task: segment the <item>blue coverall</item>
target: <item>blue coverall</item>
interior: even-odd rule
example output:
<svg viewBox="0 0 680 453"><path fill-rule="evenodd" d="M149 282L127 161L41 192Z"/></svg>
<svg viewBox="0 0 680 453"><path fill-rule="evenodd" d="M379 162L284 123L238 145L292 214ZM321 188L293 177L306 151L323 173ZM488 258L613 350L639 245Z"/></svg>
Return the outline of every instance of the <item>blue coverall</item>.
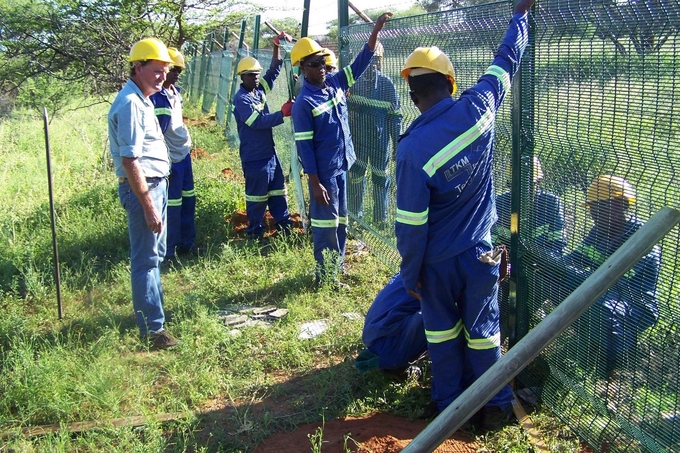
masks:
<svg viewBox="0 0 680 453"><path fill-rule="evenodd" d="M531 238L522 245L534 250L541 256L547 253L557 257L562 255L566 246L566 239L564 235L564 210L561 200L557 195L541 190L535 191L528 230L522 229L522 237ZM492 228L492 239L495 244L501 243L510 246L511 236L510 226L511 204L511 192L506 192L496 197L496 207L499 217L497 222ZM551 288L540 276L532 274L533 292L535 299L545 298L545 294L549 294ZM510 329L507 311L501 310L501 332L504 337ZM499 286L499 300L505 300L509 295L509 283L507 279Z"/></svg>
<svg viewBox="0 0 680 453"><path fill-rule="evenodd" d="M306 79L293 107L292 116L294 124L296 145L305 173L316 174L330 197L329 205L321 205L312 195L310 202L310 216L315 259L317 264L316 275L318 282L325 274L323 251L327 250L335 254L340 267L344 260L347 231L347 204L346 173L354 164L356 157L349 127L347 103L345 91L352 86L369 65L374 52L365 44L361 51L350 65L335 73L326 75L325 87L321 88L310 83ZM313 193L310 181L310 193Z"/></svg>
<svg viewBox="0 0 680 453"><path fill-rule="evenodd" d="M282 60L273 58L265 75L260 78L260 85L253 91L246 90L242 85L234 96L232 106L240 141L239 151L245 179L246 211L249 223L245 233L252 238L261 238L266 230L263 221L267 205L279 231L288 231L292 225L287 204L283 171L276 152L272 128L284 123L283 112L270 113L265 94L270 92L281 70Z"/></svg>
<svg viewBox="0 0 680 453"><path fill-rule="evenodd" d="M171 163L171 170L168 185L167 230L167 250L166 259L172 259L176 252L189 252L196 249L195 241L196 237L195 217L196 201L192 163L190 154L191 142L188 131L183 122L181 88L174 85L169 88L163 87L161 91L150 96L155 108L155 112L164 135Z"/></svg>
<svg viewBox="0 0 680 453"><path fill-rule="evenodd" d="M397 151L397 213L395 229L398 249L402 259L401 273L405 288L420 293L422 311L433 375L432 397L441 412L462 393L466 384L463 378L464 370L469 370L472 379L476 379L501 358L499 309L497 301L499 266L480 262L479 256L491 250L491 228L497 219L492 178L492 167L496 112L510 87L528 40L528 22L526 14L515 14L493 62L475 86L463 92L457 101L447 98L432 106L413 122L400 139ZM492 398L486 406L508 409L512 401L512 391L506 386Z"/></svg>
<svg viewBox="0 0 680 453"><path fill-rule="evenodd" d="M656 246L646 255L587 311L584 318L577 322L578 341L591 345L604 352L605 357L604 370L607 374L624 358L626 353L637 344L637 336L656 323L659 313L656 287L660 271L661 250ZM567 269L569 278L560 280L566 283L570 294L613 253L644 224L638 217L631 217L627 221L619 237L611 237L594 226L580 245L562 259Z"/></svg>
<svg viewBox="0 0 680 453"><path fill-rule="evenodd" d="M393 81L377 69L368 69L351 89L348 99L350 126L357 156L357 160L348 173L348 210L359 217L363 217L363 204L366 188L366 170L370 164L373 195L373 222L383 222L387 221L387 203L389 186L388 167L391 139L395 150L401 128L401 115L399 98Z"/></svg>
<svg viewBox="0 0 680 453"><path fill-rule="evenodd" d="M382 369L390 369L407 367L410 363L414 361L427 350L427 344L419 300L411 296L405 291L400 274L396 274L377 295L366 315L362 336L363 343L369 351L378 356L378 367Z"/></svg>
<svg viewBox="0 0 680 453"><path fill-rule="evenodd" d="M534 195L533 206L529 228L532 243L531 245L556 255L562 255L567 244L564 235L564 210L561 201L557 195L541 190L537 190ZM499 242L509 246L511 237L510 230L511 196L511 192L506 192L496 197L496 207L499 217L497 222L492 229L493 242Z"/></svg>

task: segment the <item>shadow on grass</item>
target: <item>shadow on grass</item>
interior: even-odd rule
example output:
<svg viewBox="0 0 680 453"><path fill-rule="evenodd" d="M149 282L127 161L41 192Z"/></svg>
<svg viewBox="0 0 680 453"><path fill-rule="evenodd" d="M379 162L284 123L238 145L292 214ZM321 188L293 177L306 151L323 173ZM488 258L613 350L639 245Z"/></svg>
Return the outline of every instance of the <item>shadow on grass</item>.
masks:
<svg viewBox="0 0 680 453"><path fill-rule="evenodd" d="M290 433L301 425L345 417L359 409L356 402L366 398L374 402L379 395L397 405L397 396L393 395L394 382L379 373L360 375L354 366L353 357L347 357L340 362L325 368L319 368L305 374L291 374L287 371L271 372L272 378L280 382L255 390L252 399L247 398L231 399L221 398L214 400L196 415L197 421L189 437L174 436L168 441L174 448L165 451L253 451L267 445L267 438L277 433ZM311 441L302 433L303 442L299 442L297 451L310 451ZM414 396L413 404L419 404L425 391L429 397L429 390L415 388L410 391L419 395ZM375 412L369 407L366 412Z"/></svg>

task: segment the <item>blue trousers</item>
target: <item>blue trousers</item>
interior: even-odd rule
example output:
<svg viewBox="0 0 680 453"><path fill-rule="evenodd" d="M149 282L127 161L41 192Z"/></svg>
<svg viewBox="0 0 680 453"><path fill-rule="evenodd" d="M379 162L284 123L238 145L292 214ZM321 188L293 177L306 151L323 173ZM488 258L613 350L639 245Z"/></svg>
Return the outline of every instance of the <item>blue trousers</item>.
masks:
<svg viewBox="0 0 680 453"><path fill-rule="evenodd" d="M175 251L189 251L195 248L196 231L195 222L196 196L195 198L193 171L190 154L187 154L186 158L179 162L172 163L168 189L167 236L167 257L169 258L175 255Z"/></svg>
<svg viewBox="0 0 680 453"><path fill-rule="evenodd" d="M421 307L432 366L433 381L432 392L433 400L437 402L439 410L443 410L501 357L500 340L500 312L497 299L499 266L480 262L478 257L492 248L481 243L446 261L424 264L421 274ZM513 398L510 386L506 386L486 404L502 408L510 406Z"/></svg>
<svg viewBox="0 0 680 453"><path fill-rule="evenodd" d="M368 350L379 357L378 366L383 369L404 368L417 359L427 350L427 342L421 312L420 301L408 294L405 289L400 274L396 274L378 294L367 312L362 335L362 339Z"/></svg>
<svg viewBox="0 0 680 453"><path fill-rule="evenodd" d="M316 273L317 281L328 277L335 278L335 274L342 268L344 260L347 235L347 207L345 177L347 173L343 173L327 180L320 181L327 191L331 201L328 206L321 205L311 195L310 204L310 215L312 232L314 255L317 265ZM332 254L334 262L330 263L325 262L324 252ZM329 269L334 275L326 275ZM313 192L310 182L310 194Z"/></svg>
<svg viewBox="0 0 680 453"><path fill-rule="evenodd" d="M348 203L350 211L360 217L363 217L363 205L366 189L367 179L366 172L369 164L371 169L371 176L373 199L373 222L383 222L387 220L387 204L389 185L387 172L389 157L389 146L381 147L379 143L365 143L355 140L355 148L357 155L357 160L349 171ZM378 142L377 136L372 140L365 140L369 142Z"/></svg>
<svg viewBox="0 0 680 453"><path fill-rule="evenodd" d="M593 305L576 324L579 344L586 348L581 355L588 361L595 361L596 368L601 374L602 378L608 377L609 373L626 358L628 352L636 347L639 335L656 323L656 317L643 307L639 306L616 292L610 290ZM598 357L598 351L603 353Z"/></svg>
<svg viewBox="0 0 680 453"><path fill-rule="evenodd" d="M385 337L378 340L367 349L379 356L379 367L383 369L404 368L417 359L427 350L427 343L425 339L422 317L420 313L416 313L409 316L403 330L397 335L390 337Z"/></svg>
<svg viewBox="0 0 680 453"><path fill-rule="evenodd" d="M246 206L246 211L249 224L246 230L247 235L254 238L261 238L265 232L264 217L267 207L269 207L270 212L276 223L278 230L287 230L291 228L292 222L290 218L286 197L284 176L278 156L274 154L271 158L245 162L242 163L245 180Z"/></svg>
<svg viewBox="0 0 680 453"><path fill-rule="evenodd" d="M167 189L167 178L154 178L148 182L148 190L155 207L161 214L164 227L161 233L157 234L152 232L148 227L142 207L127 181L118 186L119 199L127 214L130 244L131 282L133 306L139 331L142 336L163 330L165 318L163 307L163 293L161 284L160 267L166 253Z"/></svg>

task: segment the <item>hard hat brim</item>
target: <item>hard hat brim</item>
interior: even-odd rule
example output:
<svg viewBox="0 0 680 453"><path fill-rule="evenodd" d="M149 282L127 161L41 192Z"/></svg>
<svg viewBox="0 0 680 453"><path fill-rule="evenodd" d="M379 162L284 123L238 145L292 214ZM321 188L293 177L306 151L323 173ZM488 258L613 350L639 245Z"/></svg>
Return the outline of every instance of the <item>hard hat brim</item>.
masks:
<svg viewBox="0 0 680 453"><path fill-rule="evenodd" d="M142 59L128 60L129 64L130 63L149 61L158 61L164 63L169 64L174 66L174 62L170 59L156 58L150 58L148 59Z"/></svg>
<svg viewBox="0 0 680 453"><path fill-rule="evenodd" d="M314 53L313 53L301 59L301 60L305 60L313 56L321 56L325 57L330 55L329 53L321 51L318 52Z"/></svg>

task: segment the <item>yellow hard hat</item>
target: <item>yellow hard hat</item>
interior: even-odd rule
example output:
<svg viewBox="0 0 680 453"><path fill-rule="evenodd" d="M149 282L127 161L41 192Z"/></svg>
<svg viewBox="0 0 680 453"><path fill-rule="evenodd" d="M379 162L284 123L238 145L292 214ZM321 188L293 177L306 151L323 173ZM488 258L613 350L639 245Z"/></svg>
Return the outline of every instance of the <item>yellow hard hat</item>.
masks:
<svg viewBox="0 0 680 453"><path fill-rule="evenodd" d="M174 62L169 53L167 48L163 42L155 38L147 38L141 40L134 44L130 51L129 59L128 60L130 63L138 61L157 60L165 63L174 64Z"/></svg>
<svg viewBox="0 0 680 453"><path fill-rule="evenodd" d="M318 53L326 55L323 48L315 41L307 37L303 37L297 41L291 50L291 62L293 66L298 65L301 60L307 57Z"/></svg>
<svg viewBox="0 0 680 453"><path fill-rule="evenodd" d="M455 94L457 90L457 84L455 78L455 74L453 66L449 58L437 46L431 47L418 47L408 57L401 72L401 76L408 82L408 76L415 76L434 72L444 74L452 83L452 89L451 94Z"/></svg>
<svg viewBox="0 0 680 453"><path fill-rule="evenodd" d="M601 175L593 181L587 190L585 206L594 202L615 199L623 199L627 201L631 204L636 202L636 194L634 189L624 178L610 175Z"/></svg>
<svg viewBox="0 0 680 453"><path fill-rule="evenodd" d="M325 61L325 65L337 68L337 59L335 54L332 50L327 48L322 48L322 52L326 54Z"/></svg>
<svg viewBox="0 0 680 453"><path fill-rule="evenodd" d="M244 58L238 63L237 70L237 75L247 74L260 73L263 69L258 60L251 56L247 56L249 57Z"/></svg>
<svg viewBox="0 0 680 453"><path fill-rule="evenodd" d="M170 56L173 61L173 66L178 67L184 69L185 67L185 60L183 56L177 48L171 47L167 49Z"/></svg>

